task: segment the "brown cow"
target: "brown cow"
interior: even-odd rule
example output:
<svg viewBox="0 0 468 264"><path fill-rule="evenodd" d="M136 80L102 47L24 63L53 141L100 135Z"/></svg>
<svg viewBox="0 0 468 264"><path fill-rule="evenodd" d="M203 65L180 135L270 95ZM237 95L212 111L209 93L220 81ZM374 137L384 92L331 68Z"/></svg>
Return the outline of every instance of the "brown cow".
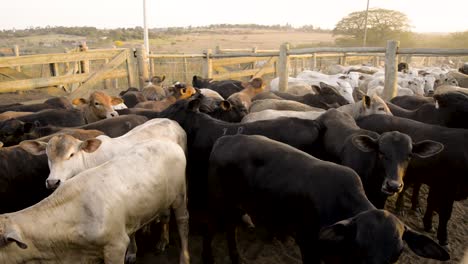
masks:
<svg viewBox="0 0 468 264"><path fill-rule="evenodd" d="M9 120L7 119L15 118L27 115L33 114L35 112L23 112L9 111L5 111L7 112L0 113L0 121Z"/></svg>
<svg viewBox="0 0 468 264"><path fill-rule="evenodd" d="M246 108L244 109L249 109L252 103L252 99L255 95L259 94L264 91L265 85L265 84L261 78L255 78L250 81L251 82L243 83L242 82L242 86L245 88L239 92L233 94L229 96L230 97L226 100L232 104L242 105Z"/></svg>
<svg viewBox="0 0 468 264"><path fill-rule="evenodd" d="M102 92L92 92L88 100L81 98L75 98L72 102L76 107L83 111L86 123L91 123L103 119L110 118L118 116L118 113L113 109L112 105L117 105L124 102L121 98L110 96Z"/></svg>
<svg viewBox="0 0 468 264"><path fill-rule="evenodd" d="M166 98L160 101L150 101L138 103L134 108L141 108L153 110L158 112L162 111L179 100L184 99L188 99L197 92L192 86L188 86L184 84L178 83L171 87L172 94Z"/></svg>
<svg viewBox="0 0 468 264"><path fill-rule="evenodd" d="M144 97L148 100L158 101L163 99L167 97L166 91L163 87L162 83L164 82L165 78L165 76L159 77L160 76L156 76L152 77L150 82L149 85L144 88L143 87L142 93Z"/></svg>

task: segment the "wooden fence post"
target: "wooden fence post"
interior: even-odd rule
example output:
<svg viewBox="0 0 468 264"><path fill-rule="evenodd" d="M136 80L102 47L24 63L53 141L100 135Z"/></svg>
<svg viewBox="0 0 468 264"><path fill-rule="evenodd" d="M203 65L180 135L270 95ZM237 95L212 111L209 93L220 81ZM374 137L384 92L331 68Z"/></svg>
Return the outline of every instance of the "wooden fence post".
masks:
<svg viewBox="0 0 468 264"><path fill-rule="evenodd" d="M212 54L212 50L210 49L208 49L203 52L205 54L203 66L203 77L206 78L212 78L213 73L212 64L212 60L211 56Z"/></svg>
<svg viewBox="0 0 468 264"><path fill-rule="evenodd" d="M256 61L253 61L251 64L251 69L254 69L255 67ZM252 49L252 53L255 53L253 54L257 53L257 47L253 47Z"/></svg>
<svg viewBox="0 0 468 264"><path fill-rule="evenodd" d="M136 75L135 68L135 58L133 49L127 49L127 59L126 57L127 74L128 86L137 88L135 87L138 85L135 78L135 73Z"/></svg>
<svg viewBox="0 0 468 264"><path fill-rule="evenodd" d="M289 44L285 43L280 46L279 58L278 61L278 66L279 86L279 90L283 92L286 92L288 88L289 67L289 56L288 58Z"/></svg>
<svg viewBox="0 0 468 264"><path fill-rule="evenodd" d="M187 59L185 56L183 59L183 63L184 77L184 81L187 82L191 79L190 78L188 75L188 64Z"/></svg>
<svg viewBox="0 0 468 264"><path fill-rule="evenodd" d="M151 58L147 59L149 60L149 69L150 77L151 79L154 75L155 77L155 69L154 60ZM152 54L152 51L149 51L149 54Z"/></svg>
<svg viewBox="0 0 468 264"><path fill-rule="evenodd" d="M397 76L398 71L397 70L398 58L397 54L399 46L399 41L388 40L387 43L385 57L385 81L383 95L383 100L389 100L397 95Z"/></svg>
<svg viewBox="0 0 468 264"><path fill-rule="evenodd" d="M311 70L315 70L317 66L317 57L316 53L313 53L312 56L312 61Z"/></svg>
<svg viewBox="0 0 468 264"><path fill-rule="evenodd" d="M149 79L148 62L148 58L146 54L146 50L143 44L137 49L136 55L137 55L138 66L139 82L139 86L140 90L142 90L144 86L146 81Z"/></svg>
<svg viewBox="0 0 468 264"><path fill-rule="evenodd" d="M81 73L89 73L90 71L90 64L88 60L84 61L80 61L81 71ZM88 49L87 45L85 41L83 41L79 46L79 51L82 52L88 51Z"/></svg>
<svg viewBox="0 0 468 264"><path fill-rule="evenodd" d="M19 47L18 45L14 45L13 50L14 56L18 57L20 56L19 51ZM21 72L21 66L17 66L15 67L16 71Z"/></svg>

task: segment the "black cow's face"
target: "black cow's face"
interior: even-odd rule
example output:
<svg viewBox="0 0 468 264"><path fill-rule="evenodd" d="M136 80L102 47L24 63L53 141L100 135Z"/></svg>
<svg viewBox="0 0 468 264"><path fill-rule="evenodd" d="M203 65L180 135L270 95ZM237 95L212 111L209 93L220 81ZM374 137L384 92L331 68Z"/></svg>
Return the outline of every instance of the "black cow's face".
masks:
<svg viewBox="0 0 468 264"><path fill-rule="evenodd" d="M192 83L193 87L200 88L208 88L210 84L213 80L214 79L206 79L199 76L194 75L192 81Z"/></svg>
<svg viewBox="0 0 468 264"><path fill-rule="evenodd" d="M197 99L193 99L185 100L186 99L176 101L176 102L161 112L160 111L159 118L168 118L173 120L177 122L185 129L187 129L186 125L190 125L192 120L191 119L194 115L192 114L199 112L199 110L201 103L200 99L196 98Z"/></svg>
<svg viewBox="0 0 468 264"><path fill-rule="evenodd" d="M244 116L248 115L248 110L245 108L243 104L232 104L228 102L230 101L222 101L218 103L218 106L211 112L207 114L217 119L229 122L240 122Z"/></svg>
<svg viewBox="0 0 468 264"><path fill-rule="evenodd" d="M448 260L450 257L446 251L431 239L412 230L392 214L384 210L377 210L373 210L365 211L353 217L339 222L331 226L321 229L319 236L319 242L326 259L330 255L334 257L339 256L340 263L369 264L376 264L395 263L403 251L404 245L403 241L406 241L412 251L422 257L440 260Z"/></svg>
<svg viewBox="0 0 468 264"><path fill-rule="evenodd" d="M384 178L382 179L381 192L387 195L392 195L402 191L404 185L403 180L407 168L413 156L417 156L421 158L425 158L433 156L443 150L443 145L437 142L427 140L417 143L413 143L411 138L408 135L395 131L383 133L378 139L373 139L367 136L358 136L353 138L353 144L361 150L366 152L375 151L378 155L379 162L383 168L385 172Z"/></svg>
<svg viewBox="0 0 468 264"><path fill-rule="evenodd" d="M25 123L19 120L14 119L10 119L0 123L0 141L4 142L5 146L9 146L17 144L21 141L26 133L30 133L37 125L33 123Z"/></svg>

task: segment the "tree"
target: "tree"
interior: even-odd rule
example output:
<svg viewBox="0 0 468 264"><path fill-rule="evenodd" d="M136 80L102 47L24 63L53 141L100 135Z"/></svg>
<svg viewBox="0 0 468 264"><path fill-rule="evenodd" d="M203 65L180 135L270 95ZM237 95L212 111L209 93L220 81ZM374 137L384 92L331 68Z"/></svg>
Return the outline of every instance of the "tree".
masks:
<svg viewBox="0 0 468 264"><path fill-rule="evenodd" d="M380 46L385 45L386 41L390 39L395 39L399 40L401 36L407 36L410 29L409 18L403 13L398 11L385 9L370 9L368 13L367 32L367 41L368 45ZM341 35L342 37L337 39L337 44L351 45L360 45L363 39L366 11L361 11L357 12L354 12L341 19L336 25L333 31L333 35Z"/></svg>

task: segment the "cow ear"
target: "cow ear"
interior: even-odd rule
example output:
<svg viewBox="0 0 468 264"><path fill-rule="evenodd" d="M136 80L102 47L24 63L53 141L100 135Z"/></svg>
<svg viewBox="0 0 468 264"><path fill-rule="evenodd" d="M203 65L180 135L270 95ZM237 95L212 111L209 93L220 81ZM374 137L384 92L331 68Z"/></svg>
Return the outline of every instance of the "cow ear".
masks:
<svg viewBox="0 0 468 264"><path fill-rule="evenodd" d="M230 102L226 100L224 100L220 102L220 106L222 110L227 111L229 111L230 110L232 106Z"/></svg>
<svg viewBox="0 0 468 264"><path fill-rule="evenodd" d="M26 249L29 247L22 241L24 241L20 234L17 231L9 230L3 235L3 239L7 244L10 243L16 243L18 247L19 247L22 249Z"/></svg>
<svg viewBox="0 0 468 264"><path fill-rule="evenodd" d="M41 141L31 140L28 140L20 142L19 146L24 150L31 154L36 155L41 155L46 153L46 151L47 143Z"/></svg>
<svg viewBox="0 0 468 264"><path fill-rule="evenodd" d="M402 238L408 245L411 250L418 255L422 257L427 258L434 259L442 261L446 261L450 259L450 256L448 252L438 244L430 238L415 231L406 226L405 225L405 230Z"/></svg>
<svg viewBox="0 0 468 264"><path fill-rule="evenodd" d="M412 153L417 156L421 158L427 158L435 155L439 153L444 149L444 145L438 142L430 140L425 140L417 143L413 143Z"/></svg>
<svg viewBox="0 0 468 264"><path fill-rule="evenodd" d="M111 99L111 103L112 105L116 105L120 104L124 102L123 99L122 99L118 97L112 96Z"/></svg>
<svg viewBox="0 0 468 264"><path fill-rule="evenodd" d="M321 229L319 233L319 242L324 249L329 250L336 250L343 247L347 246L348 242L354 240L356 232L356 226L351 219L347 219L336 223L332 225Z"/></svg>
<svg viewBox="0 0 468 264"><path fill-rule="evenodd" d="M86 99L82 98L75 98L72 102L73 105L77 106L86 104L89 102Z"/></svg>
<svg viewBox="0 0 468 264"><path fill-rule="evenodd" d="M88 139L82 142L80 146L80 149L88 153L90 153L94 152L98 149L102 142L101 140L94 138L92 139Z"/></svg>
<svg viewBox="0 0 468 264"><path fill-rule="evenodd" d="M360 150L364 152L378 151L378 140L365 135L357 135L352 137L352 141L353 145L357 147Z"/></svg>
<svg viewBox="0 0 468 264"><path fill-rule="evenodd" d="M164 81L166 77L167 76L163 75L160 81L160 83L164 82Z"/></svg>
<svg viewBox="0 0 468 264"><path fill-rule="evenodd" d="M321 94L321 88L320 87L316 85L313 85L311 86L313 91L314 91L315 94Z"/></svg>
<svg viewBox="0 0 468 264"><path fill-rule="evenodd" d="M368 95L364 95L362 99L363 105L364 108L366 109L370 108L371 104L371 99Z"/></svg>
<svg viewBox="0 0 468 264"><path fill-rule="evenodd" d="M201 104L201 100L199 99L194 99L190 101L189 102L187 108L187 109L191 111L198 112Z"/></svg>

